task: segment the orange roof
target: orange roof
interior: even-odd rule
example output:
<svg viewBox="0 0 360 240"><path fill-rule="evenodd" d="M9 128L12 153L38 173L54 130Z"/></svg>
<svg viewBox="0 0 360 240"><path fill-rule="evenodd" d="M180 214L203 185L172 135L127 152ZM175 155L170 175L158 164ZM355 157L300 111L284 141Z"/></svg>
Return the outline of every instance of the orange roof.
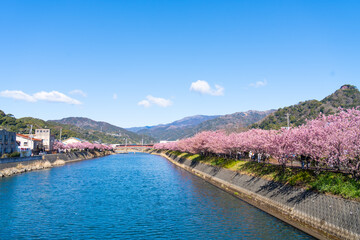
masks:
<svg viewBox="0 0 360 240"><path fill-rule="evenodd" d="M15 135L29 140L38 141L42 141L42 139L32 138L30 138L30 136L22 134L17 134Z"/></svg>

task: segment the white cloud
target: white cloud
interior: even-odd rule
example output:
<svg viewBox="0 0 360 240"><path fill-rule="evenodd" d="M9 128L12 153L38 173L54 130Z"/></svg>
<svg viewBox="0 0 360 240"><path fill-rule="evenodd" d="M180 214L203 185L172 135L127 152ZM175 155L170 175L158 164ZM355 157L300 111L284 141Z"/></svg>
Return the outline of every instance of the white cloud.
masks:
<svg viewBox="0 0 360 240"><path fill-rule="evenodd" d="M265 78L264 81L258 81L255 83L251 83L249 86L257 88L266 86L267 85L267 81Z"/></svg>
<svg viewBox="0 0 360 240"><path fill-rule="evenodd" d="M146 107L149 107L153 105L157 105L161 107L167 107L172 105L172 102L170 100L162 98L154 97L150 95L148 95L145 100L140 101L138 104L138 105Z"/></svg>
<svg viewBox="0 0 360 240"><path fill-rule="evenodd" d="M113 95L113 99L115 100L119 97L118 96L115 92Z"/></svg>
<svg viewBox="0 0 360 240"><path fill-rule="evenodd" d="M151 105L151 103L147 100L143 100L139 102L138 105L146 107L150 107Z"/></svg>
<svg viewBox="0 0 360 240"><path fill-rule="evenodd" d="M207 82L203 80L198 80L198 81L191 83L190 90L192 91L199 92L202 94L206 94L214 96L220 96L224 95L224 89L223 87L219 85L215 85L215 89L212 89L208 83L209 82Z"/></svg>
<svg viewBox="0 0 360 240"><path fill-rule="evenodd" d="M82 103L81 102L66 95L57 91L53 91L49 92L41 91L42 92L35 93L33 96L38 100L42 100L50 102L59 102L64 103L73 104L77 105Z"/></svg>
<svg viewBox="0 0 360 240"><path fill-rule="evenodd" d="M163 107L167 107L173 104L172 103L170 100L169 100L162 98L160 98L154 97L150 95L148 96L147 97L147 98L149 102L157 105Z"/></svg>
<svg viewBox="0 0 360 240"><path fill-rule="evenodd" d="M22 100L30 102L36 102L37 100L32 96L23 92L24 91L14 90L5 90L0 92L0 96L8 98L12 98L18 100Z"/></svg>
<svg viewBox="0 0 360 240"><path fill-rule="evenodd" d="M18 100L22 100L30 102L44 101L53 102L57 102L70 104L74 104L76 105L81 104L81 102L66 95L57 91L53 91L49 92L43 91L36 93L32 95L27 94L22 91L16 90L6 90L1 92L0 91L0 96L14 99Z"/></svg>
<svg viewBox="0 0 360 240"><path fill-rule="evenodd" d="M86 97L88 95L86 93L81 90L77 89L74 89L76 90L71 90L73 91L69 92L69 94L74 95L79 95L83 97Z"/></svg>

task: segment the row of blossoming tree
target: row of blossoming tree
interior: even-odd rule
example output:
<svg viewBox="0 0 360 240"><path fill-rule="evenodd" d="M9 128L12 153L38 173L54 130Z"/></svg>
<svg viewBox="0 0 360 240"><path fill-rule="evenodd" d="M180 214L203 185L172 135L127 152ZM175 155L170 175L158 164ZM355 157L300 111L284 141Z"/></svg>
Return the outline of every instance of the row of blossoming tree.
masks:
<svg viewBox="0 0 360 240"><path fill-rule="evenodd" d="M162 144L156 144L154 148L159 149L178 150L176 151L195 153L204 155L211 154L225 154L229 155L241 153L245 154L249 152L265 155L270 155L283 165L295 159L306 159L313 162L317 166L322 166L359 172L360 164L360 113L359 109L350 109L346 110L340 109L339 113L328 116L321 114L314 120L309 121L305 124L295 128L276 130L268 130L254 129L239 133L233 133L228 135L220 131L213 132L209 131L201 132L193 137L174 142Z"/></svg>
<svg viewBox="0 0 360 240"><path fill-rule="evenodd" d="M99 151L107 150L111 150L114 149L110 146L103 144L92 143L86 142L81 142L77 143L67 144L66 145L61 142L55 142L54 145L54 150L81 150L79 151L86 150L101 150Z"/></svg>

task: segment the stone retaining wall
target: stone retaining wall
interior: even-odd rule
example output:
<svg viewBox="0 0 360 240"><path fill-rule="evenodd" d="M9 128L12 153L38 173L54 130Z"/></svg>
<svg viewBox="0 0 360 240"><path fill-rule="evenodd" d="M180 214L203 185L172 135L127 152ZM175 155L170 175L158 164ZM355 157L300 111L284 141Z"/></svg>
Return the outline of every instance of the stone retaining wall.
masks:
<svg viewBox="0 0 360 240"><path fill-rule="evenodd" d="M57 160L62 160L66 162L80 160L90 159L98 156L94 153L86 152L70 152L68 153L64 153L54 154L44 155L42 159L50 162L54 162Z"/></svg>
<svg viewBox="0 0 360 240"><path fill-rule="evenodd" d="M0 164L0 171L4 169L12 168L18 166L20 164L25 165L29 165L34 164L34 163L42 160L42 157L40 156L38 157L34 157L28 158L24 161L15 161L3 163ZM1 180L1 176L0 178Z"/></svg>
<svg viewBox="0 0 360 240"><path fill-rule="evenodd" d="M320 239L360 239L360 202L347 200L339 197L327 195L306 190L251 176L242 174L226 169L213 166L196 161L189 160L172 155L166 155L157 153L177 165L244 200L253 205L296 227Z"/></svg>
<svg viewBox="0 0 360 240"><path fill-rule="evenodd" d="M111 154L108 152L99 152L93 151L95 152L74 152L54 154L51 154L40 156L24 158L20 158L12 159L12 161L8 161L3 163L0 162L0 171L3 170L7 170L11 168L16 168L20 165L25 167L30 166L35 164L35 165L39 162L43 163L47 162L51 164L55 163L57 160L61 160L65 162L65 163L70 162L78 161L100 157L105 156ZM20 170L18 167L17 171L10 171L15 174L23 172L24 172L21 166ZM14 174L8 174L10 175L5 175L7 176L12 175Z"/></svg>
<svg viewBox="0 0 360 240"><path fill-rule="evenodd" d="M30 161L37 160L41 160L42 158L42 156L33 156L31 157L24 157L8 158L1 158L0 160L0 164L8 163L19 162Z"/></svg>

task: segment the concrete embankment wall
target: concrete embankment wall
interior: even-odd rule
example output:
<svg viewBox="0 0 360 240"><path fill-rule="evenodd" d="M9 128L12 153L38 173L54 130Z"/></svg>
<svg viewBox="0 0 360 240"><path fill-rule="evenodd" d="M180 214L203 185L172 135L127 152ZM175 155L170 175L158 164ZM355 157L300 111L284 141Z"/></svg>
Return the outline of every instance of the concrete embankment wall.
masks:
<svg viewBox="0 0 360 240"><path fill-rule="evenodd" d="M40 160L42 159L42 156L35 156L31 157L24 157L8 158L1 158L0 160L0 164L8 163L21 162L25 161Z"/></svg>
<svg viewBox="0 0 360 240"><path fill-rule="evenodd" d="M45 155L43 156L43 160L48 161L51 163L52 163L58 160L62 160L66 162L80 161L83 160L90 159L94 158L108 155L108 153L106 152L72 152L68 153L64 153Z"/></svg>
<svg viewBox="0 0 360 240"><path fill-rule="evenodd" d="M0 172L0 175L5 176L9 176L20 173L28 171L41 169L46 168L57 165L55 162L63 161L63 163L78 161L100 157L105 156L111 154L110 152L99 152L96 151L92 152L74 152L54 154L39 156L23 158L17 158L9 159L0 163L0 171L5 170L10 170L5 173ZM44 163L50 163L45 165Z"/></svg>
<svg viewBox="0 0 360 240"><path fill-rule="evenodd" d="M168 154L157 152L156 154L160 155L177 165L234 195L247 202L296 227L319 239L360 239L360 202L347 200L339 197L322 194L278 183L257 177L241 174L237 172L226 169L213 166L196 161L189 160Z"/></svg>
<svg viewBox="0 0 360 240"><path fill-rule="evenodd" d="M36 156L32 157L26 157L10 158L0 159L0 170L13 167L16 167L18 164L26 162L27 163L32 163L36 161L42 160L42 156Z"/></svg>

